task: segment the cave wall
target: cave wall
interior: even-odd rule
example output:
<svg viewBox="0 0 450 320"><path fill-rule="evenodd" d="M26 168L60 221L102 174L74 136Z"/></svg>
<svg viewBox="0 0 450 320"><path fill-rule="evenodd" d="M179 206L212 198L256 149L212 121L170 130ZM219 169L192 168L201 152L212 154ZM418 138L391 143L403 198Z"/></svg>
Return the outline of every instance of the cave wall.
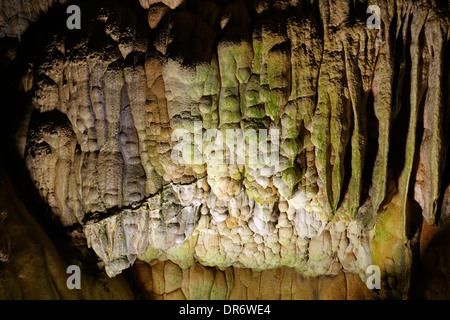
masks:
<svg viewBox="0 0 450 320"><path fill-rule="evenodd" d="M204 1L141 1L128 5L118 1L81 1L82 30L53 29L44 42L44 53L33 58L32 65L22 76L20 87L30 98L15 142L35 186L52 213L75 239L82 238L103 262L108 276L115 276L136 263L135 273L146 272L140 261L150 262L152 274L171 261L185 272L206 272L208 276L252 269L251 274L286 272L291 278L344 279L358 275L364 293L367 267L374 264L382 269L382 288L377 298L406 298L412 294L418 271L436 268L432 261L439 257L445 278L446 260L434 237L445 237L450 185L447 155L449 108L449 7L443 3L400 1L378 1L381 18L380 30L367 28L367 1L237 1L226 2ZM280 151L276 163L270 150L263 154L265 161L239 164L217 162L210 149L218 155L238 153L241 145L235 140L232 150L224 150L209 140L200 145L195 137L216 128L226 137L228 130L267 129L270 148ZM5 1L0 16L1 35L19 37L33 20L51 4L27 5L26 1ZM193 138L187 145L194 153L194 163L176 164L173 159L176 131ZM448 286L429 290L428 298L448 294ZM162 291L152 286L149 296L160 297L176 291ZM429 283L420 279L418 286L425 291ZM279 140L269 135L279 132ZM185 299L191 297L180 288ZM255 156L247 151L247 159Z"/></svg>

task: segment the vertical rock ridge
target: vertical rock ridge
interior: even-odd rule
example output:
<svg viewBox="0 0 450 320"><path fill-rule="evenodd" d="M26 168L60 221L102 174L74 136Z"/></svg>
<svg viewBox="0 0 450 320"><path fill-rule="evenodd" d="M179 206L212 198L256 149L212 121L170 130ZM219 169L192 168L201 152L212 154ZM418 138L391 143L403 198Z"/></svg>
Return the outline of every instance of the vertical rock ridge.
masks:
<svg viewBox="0 0 450 320"><path fill-rule="evenodd" d="M47 45L47 54L37 62L30 90L32 110L24 158L34 182L42 197L65 226L79 226L97 255L104 261L108 275L114 276L140 259L150 263L156 259L178 263L188 279L201 272L199 284L208 287L207 291L167 282L170 292L154 287L158 295L205 298L231 296L262 297L247 285L224 289L230 278L205 266L279 270L267 276L281 281L287 266L306 276L337 275L341 269L357 274L365 281L367 266L378 262L390 291L380 296L407 297L414 246L406 225L417 201L428 224L438 224L439 208L444 196L448 138L445 132L446 101L445 94L449 25L448 17L430 3L411 4L405 1L380 1L381 29L368 29L365 16L356 12L365 5L344 2L270 1L247 2L238 0L226 3L178 1L140 1L149 16L126 11L117 12L103 3L103 14L84 21L87 31L75 36L66 31L56 32ZM254 133L261 149L257 153L246 145ZM279 287L280 297L293 297L293 293ZM238 276L243 283L253 283L244 272ZM266 291L260 275L254 286ZM334 280L341 284L349 281L345 276ZM30 86L28 75L23 82Z"/></svg>

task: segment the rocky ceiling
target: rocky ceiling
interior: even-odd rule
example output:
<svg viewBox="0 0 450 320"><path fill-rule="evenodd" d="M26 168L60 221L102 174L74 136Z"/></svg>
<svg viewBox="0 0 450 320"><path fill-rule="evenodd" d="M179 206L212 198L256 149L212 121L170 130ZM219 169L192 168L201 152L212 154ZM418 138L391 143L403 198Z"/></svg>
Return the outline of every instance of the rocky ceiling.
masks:
<svg viewBox="0 0 450 320"><path fill-rule="evenodd" d="M450 3L445 1L368 1L264 0L246 1L168 0L100 1L5 0L0 3L0 35L2 106L2 183L0 187L0 298L124 299L129 298L170 299L365 299L450 298L450 169L448 158L450 102ZM242 148L243 135L225 146L217 142L217 133L226 138L237 132L268 132L257 138L269 147L258 151L257 162L251 148ZM66 267L72 264L81 266L83 290L70 290L66 285ZM176 133L182 131L195 161L176 162L174 156L179 145ZM68 5L77 4L81 10L81 29L68 29ZM380 267L380 289L367 288L370 265ZM242 157L244 161L216 162L215 154L233 159ZM204 139L213 131L216 139Z"/></svg>

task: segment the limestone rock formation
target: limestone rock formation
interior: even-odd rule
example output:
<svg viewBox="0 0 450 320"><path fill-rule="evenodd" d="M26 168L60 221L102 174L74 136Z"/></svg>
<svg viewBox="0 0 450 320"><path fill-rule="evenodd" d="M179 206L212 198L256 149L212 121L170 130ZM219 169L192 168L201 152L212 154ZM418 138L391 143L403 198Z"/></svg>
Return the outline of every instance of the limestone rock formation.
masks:
<svg viewBox="0 0 450 320"><path fill-rule="evenodd" d="M416 256L421 252L421 230L430 224L441 228L449 215L449 171L447 151L450 136L446 126L450 116L449 7L429 1L413 2L404 0L378 1L380 28L368 28L367 1L349 2L242 0L219 2L202 0L166 1L141 0L127 8L122 2L96 1L80 6L83 13L82 31L55 29L46 42L44 54L34 58L32 70L22 77L22 87L30 99L17 144L37 191L63 226L82 235L104 264L108 276L116 276L136 262L141 271L136 274L153 283L147 291L151 297L196 299L205 298L265 298L270 290L259 285L265 276L279 284L278 298L303 298L293 283L306 283L303 277L334 280L347 287L357 274L364 284L370 264L382 269L382 283L378 298L406 298L410 295ZM25 26L16 27L7 9L0 16L1 35L19 35ZM353 297L373 297L365 289ZM247 142L254 138L258 142L256 150ZM37 9L22 11L34 16ZM350 290L339 298L352 297Z"/></svg>

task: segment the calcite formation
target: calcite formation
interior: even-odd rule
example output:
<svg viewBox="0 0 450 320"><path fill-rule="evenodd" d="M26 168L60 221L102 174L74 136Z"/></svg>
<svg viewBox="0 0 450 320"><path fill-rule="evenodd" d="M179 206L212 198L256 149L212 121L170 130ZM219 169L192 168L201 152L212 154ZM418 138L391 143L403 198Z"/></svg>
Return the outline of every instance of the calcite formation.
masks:
<svg viewBox="0 0 450 320"><path fill-rule="evenodd" d="M183 269L170 261L153 260L150 265L141 261L137 262L134 268L137 275L137 282L142 284L141 288L145 293L144 298L159 300L247 300L319 300L336 299L344 300L365 299L376 299L376 294L368 289L360 280L358 275L341 271L338 275L332 276L303 277L292 268L286 267L257 271L246 268L227 268L223 270L216 268L207 268L196 262L191 268Z"/></svg>
<svg viewBox="0 0 450 320"><path fill-rule="evenodd" d="M287 0L283 1L160 1L140 0L141 8L117 10L123 5L98 1L84 9L82 31L56 30L47 43L45 54L36 60L32 71L23 77L22 87L31 96L29 121L24 122L26 137L18 140L27 167L39 193L64 226L79 229L105 266L108 276L115 276L137 261L171 261L186 270L200 265L220 268L250 268L255 271L291 267L304 276L336 275L342 272L358 274L365 282L367 266L376 265L382 269L381 298L407 298L420 229L409 224L413 205L419 204L425 223L432 225L450 214L443 192L449 188L447 158L449 107L449 50L450 22L448 8L430 2L378 1L380 28L368 28L367 2ZM258 132L258 151L241 147L247 138L231 136L235 132ZM174 155L187 150L181 158L187 161L176 162ZM217 136L232 143L217 143ZM156 292L176 295L175 290ZM217 161L225 158L244 161Z"/></svg>
<svg viewBox="0 0 450 320"><path fill-rule="evenodd" d="M29 25L37 21L41 13L46 11L55 3L59 2L63 3L67 0L41 0L37 1L29 0L3 0L0 4L1 11L0 12L0 38L7 37L20 37L27 29Z"/></svg>
<svg viewBox="0 0 450 320"><path fill-rule="evenodd" d="M86 264L82 264L82 259L76 257L74 248L68 249L68 247L61 248L61 240L57 242L53 240L39 224L14 192L8 177L2 169L0 175L0 300L15 300L19 299L38 300L60 299L71 300L79 299L83 300L94 299L134 299L135 295L131 287L122 275L110 279L106 274L100 274ZM69 265L75 265L80 266L80 280L81 290L71 290L66 286L67 275L66 271Z"/></svg>

